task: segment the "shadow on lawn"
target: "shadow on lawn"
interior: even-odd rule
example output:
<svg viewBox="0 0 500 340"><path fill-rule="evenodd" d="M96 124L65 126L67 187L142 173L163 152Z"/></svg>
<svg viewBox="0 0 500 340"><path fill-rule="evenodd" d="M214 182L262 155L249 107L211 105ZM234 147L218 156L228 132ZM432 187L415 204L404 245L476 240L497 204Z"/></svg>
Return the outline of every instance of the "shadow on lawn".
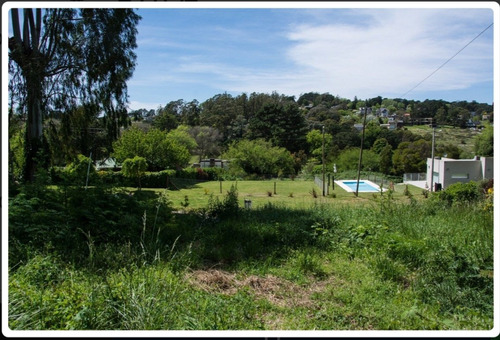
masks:
<svg viewBox="0 0 500 340"><path fill-rule="evenodd" d="M171 239L176 235L181 235L179 246L190 244L196 245L192 250L199 262L193 265L204 268L217 266L222 268L234 266L241 262L257 260L280 259L288 256L291 251L306 247L326 248L330 246L335 227L341 223L339 218L326 217L322 214L312 210L300 210L269 205L255 210L238 210L237 214L231 215L210 217L193 213L177 216L176 230L171 229L167 238Z"/></svg>
<svg viewBox="0 0 500 340"><path fill-rule="evenodd" d="M195 179L181 178L170 178L168 179L167 188L170 190L177 190L186 189L199 188L199 184L207 181L204 181Z"/></svg>
<svg viewBox="0 0 500 340"><path fill-rule="evenodd" d="M126 265L135 259L141 263L145 260L144 254L148 255L147 262L152 261L158 252L162 254L161 258L171 262L179 261L176 255L190 257L189 263L179 262L175 266L205 267L214 265L231 266L243 261L285 257L290 251L304 247L324 247L332 243L328 241L341 219L314 209L300 210L269 205L248 211L238 206L237 196L228 196L221 202L212 202L212 207L183 214L174 214L167 200L163 201L162 193L146 190L131 192L112 190L108 188L89 188L85 190L76 188L46 189L35 192L23 192L9 201L9 262L13 264L26 261L30 251L45 252L50 249L78 267L83 266L118 268Z"/></svg>

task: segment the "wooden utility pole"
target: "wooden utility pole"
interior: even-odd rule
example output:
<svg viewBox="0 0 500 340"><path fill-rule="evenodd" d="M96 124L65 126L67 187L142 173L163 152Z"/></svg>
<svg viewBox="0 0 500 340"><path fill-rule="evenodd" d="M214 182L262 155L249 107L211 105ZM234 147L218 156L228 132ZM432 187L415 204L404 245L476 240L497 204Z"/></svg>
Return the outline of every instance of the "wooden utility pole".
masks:
<svg viewBox="0 0 500 340"><path fill-rule="evenodd" d="M324 197L325 195L325 137L324 124L322 127L322 168L322 193Z"/></svg>
<svg viewBox="0 0 500 340"><path fill-rule="evenodd" d="M435 139L435 128L433 128L432 138L432 142L431 159L431 174L430 187L430 191L432 192L434 191L433 187L434 183L433 184L434 174L434 157Z"/></svg>
<svg viewBox="0 0 500 340"><path fill-rule="evenodd" d="M365 132L365 126L366 122L367 110L368 109L365 105L364 121L363 119L362 134L361 143L359 159L358 166L357 182L356 186L356 190L355 194L357 198L358 195L359 185L360 174L362 159L363 148Z"/></svg>

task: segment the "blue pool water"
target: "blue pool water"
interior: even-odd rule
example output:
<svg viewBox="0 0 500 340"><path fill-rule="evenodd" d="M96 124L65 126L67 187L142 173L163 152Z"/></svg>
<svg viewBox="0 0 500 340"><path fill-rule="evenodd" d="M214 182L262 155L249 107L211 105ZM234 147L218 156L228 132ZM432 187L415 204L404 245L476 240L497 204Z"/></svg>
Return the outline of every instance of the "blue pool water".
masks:
<svg viewBox="0 0 500 340"><path fill-rule="evenodd" d="M368 183L364 181L359 181L359 185L358 192L379 192L380 190L379 188L375 187ZM342 181L342 183L348 187L354 192L356 191L357 181Z"/></svg>

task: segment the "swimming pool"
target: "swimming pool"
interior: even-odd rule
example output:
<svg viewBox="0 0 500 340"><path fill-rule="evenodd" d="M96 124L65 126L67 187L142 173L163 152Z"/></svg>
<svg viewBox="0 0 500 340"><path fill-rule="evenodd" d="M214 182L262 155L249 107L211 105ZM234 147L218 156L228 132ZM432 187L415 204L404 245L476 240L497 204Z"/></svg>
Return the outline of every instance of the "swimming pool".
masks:
<svg viewBox="0 0 500 340"><path fill-rule="evenodd" d="M358 192L380 192L380 186L368 180L361 180L360 179L359 184ZM357 181L355 180L342 180L340 181L335 181L335 183L348 192L356 192Z"/></svg>

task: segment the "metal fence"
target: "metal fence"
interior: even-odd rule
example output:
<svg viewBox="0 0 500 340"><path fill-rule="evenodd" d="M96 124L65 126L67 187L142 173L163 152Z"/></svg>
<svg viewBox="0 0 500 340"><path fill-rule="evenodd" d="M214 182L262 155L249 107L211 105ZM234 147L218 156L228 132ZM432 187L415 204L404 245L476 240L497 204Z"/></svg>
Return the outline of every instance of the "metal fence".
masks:
<svg viewBox="0 0 500 340"><path fill-rule="evenodd" d="M317 186L321 189L323 189L323 182L321 178L317 176L316 175L314 181Z"/></svg>
<svg viewBox="0 0 500 340"><path fill-rule="evenodd" d="M410 181L422 181L426 180L426 173L405 173L403 177L403 181L405 182Z"/></svg>
<svg viewBox="0 0 500 340"><path fill-rule="evenodd" d="M325 191L325 195L329 195L329 186L330 180L329 178L327 184L326 182L324 187L323 186L323 181L320 177L316 176L315 177L314 181L317 186L321 189L321 193L323 192L323 188Z"/></svg>

